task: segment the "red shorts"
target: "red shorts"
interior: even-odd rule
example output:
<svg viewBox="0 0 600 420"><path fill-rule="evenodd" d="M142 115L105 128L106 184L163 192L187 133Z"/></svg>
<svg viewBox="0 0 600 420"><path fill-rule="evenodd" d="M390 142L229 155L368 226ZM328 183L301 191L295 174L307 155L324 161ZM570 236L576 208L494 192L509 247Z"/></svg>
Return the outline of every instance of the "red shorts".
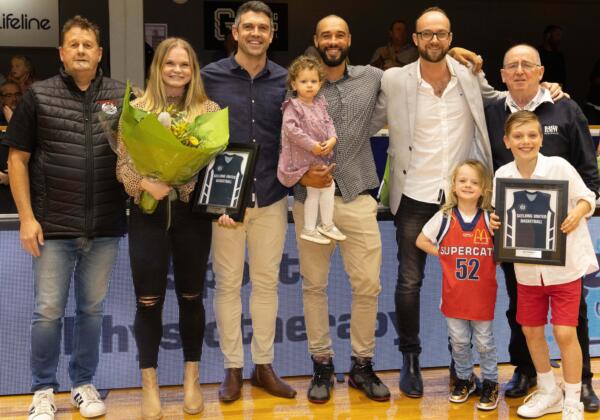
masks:
<svg viewBox="0 0 600 420"><path fill-rule="evenodd" d="M516 320L520 325L533 327L546 325L547 321L548 309L550 305L552 317L550 322L554 325L573 326L578 326L579 309L581 294L581 279L564 284L554 285L530 286L529 285L517 284L517 313Z"/></svg>

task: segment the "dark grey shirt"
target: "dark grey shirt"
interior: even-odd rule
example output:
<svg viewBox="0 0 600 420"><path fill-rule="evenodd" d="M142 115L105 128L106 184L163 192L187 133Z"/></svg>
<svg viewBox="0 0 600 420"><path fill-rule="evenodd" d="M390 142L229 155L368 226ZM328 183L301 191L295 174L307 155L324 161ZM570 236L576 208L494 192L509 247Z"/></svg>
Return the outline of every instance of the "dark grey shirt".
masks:
<svg viewBox="0 0 600 420"><path fill-rule="evenodd" d="M327 102L327 110L334 123L337 134L337 143L335 147L333 161L336 165L333 173L334 179L342 195L344 202L350 202L361 193L379 186L375 163L370 144L370 138L369 127L380 87L380 83L383 73L380 69L370 66L347 66L347 71L343 78L335 82L325 81L319 94L324 96ZM306 189L298 183L294 188L294 199L304 202L306 198Z"/></svg>

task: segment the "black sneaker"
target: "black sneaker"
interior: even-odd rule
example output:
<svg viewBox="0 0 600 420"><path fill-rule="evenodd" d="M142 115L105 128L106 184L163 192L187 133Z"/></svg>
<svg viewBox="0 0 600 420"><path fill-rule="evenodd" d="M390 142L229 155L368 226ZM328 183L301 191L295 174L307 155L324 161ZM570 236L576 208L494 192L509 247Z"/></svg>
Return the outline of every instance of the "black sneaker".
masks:
<svg viewBox="0 0 600 420"><path fill-rule="evenodd" d="M309 386L307 394L308 400L313 403L320 404L327 402L330 398L330 390L334 383L334 366L331 358L325 363L316 361L313 357L313 365L314 373Z"/></svg>
<svg viewBox="0 0 600 420"><path fill-rule="evenodd" d="M496 409L498 404L499 396L499 388L498 383L488 380L483 381L481 396L479 402L477 406L478 409L487 411Z"/></svg>
<svg viewBox="0 0 600 420"><path fill-rule="evenodd" d="M372 362L370 358L364 358L352 357L351 368L349 374L349 385L364 392L368 398L377 401L388 401L390 398L390 393L388 387L382 383L373 370L372 366Z"/></svg>
<svg viewBox="0 0 600 420"><path fill-rule="evenodd" d="M465 380L459 378L456 382L454 388L450 394L449 401L455 403L462 403L466 401L471 394L475 391L476 387L473 374L470 379Z"/></svg>

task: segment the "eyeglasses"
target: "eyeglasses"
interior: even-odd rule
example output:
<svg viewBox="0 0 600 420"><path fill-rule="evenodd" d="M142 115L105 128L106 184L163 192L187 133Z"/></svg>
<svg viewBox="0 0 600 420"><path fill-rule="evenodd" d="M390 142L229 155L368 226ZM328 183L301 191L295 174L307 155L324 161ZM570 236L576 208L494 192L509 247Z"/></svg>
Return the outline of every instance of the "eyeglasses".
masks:
<svg viewBox="0 0 600 420"><path fill-rule="evenodd" d="M10 93L0 94L3 98L11 98L16 97L20 97L23 95L19 92L17 93Z"/></svg>
<svg viewBox="0 0 600 420"><path fill-rule="evenodd" d="M504 70L511 72L512 72L516 71L521 65L521 69L525 71L532 71L537 68L542 66L541 65L526 61L519 61L521 62L516 62L508 63L503 66Z"/></svg>
<svg viewBox="0 0 600 420"><path fill-rule="evenodd" d="M433 36L436 36L438 40L442 41L447 39L450 36L451 32L447 31L440 31L436 32L430 31L424 31L415 33L422 39L426 41L429 41L433 39Z"/></svg>

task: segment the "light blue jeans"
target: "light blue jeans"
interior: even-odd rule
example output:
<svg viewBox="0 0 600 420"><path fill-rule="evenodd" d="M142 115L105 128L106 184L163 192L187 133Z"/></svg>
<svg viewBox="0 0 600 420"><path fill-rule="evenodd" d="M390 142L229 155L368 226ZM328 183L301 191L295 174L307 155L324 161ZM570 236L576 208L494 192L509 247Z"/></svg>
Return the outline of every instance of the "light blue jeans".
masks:
<svg viewBox="0 0 600 420"><path fill-rule="evenodd" d="M31 326L31 348L32 392L50 387L57 391L59 386L56 375L60 352L62 322L68 297L71 278L73 278L76 308L74 324L72 353L69 364L69 377L74 388L91 382L99 361L99 344L102 322L103 302L107 292L109 279L118 250L119 237L86 238L82 237L74 239L47 239L41 250L41 256L33 258L34 284L34 295L35 303Z"/></svg>
<svg viewBox="0 0 600 420"><path fill-rule="evenodd" d="M469 379L473 371L473 365L471 340L479 353L481 374L483 379L498 383L497 352L493 334L493 321L474 321L452 318L446 318L452 349L452 356L455 363L456 372L459 379Z"/></svg>

